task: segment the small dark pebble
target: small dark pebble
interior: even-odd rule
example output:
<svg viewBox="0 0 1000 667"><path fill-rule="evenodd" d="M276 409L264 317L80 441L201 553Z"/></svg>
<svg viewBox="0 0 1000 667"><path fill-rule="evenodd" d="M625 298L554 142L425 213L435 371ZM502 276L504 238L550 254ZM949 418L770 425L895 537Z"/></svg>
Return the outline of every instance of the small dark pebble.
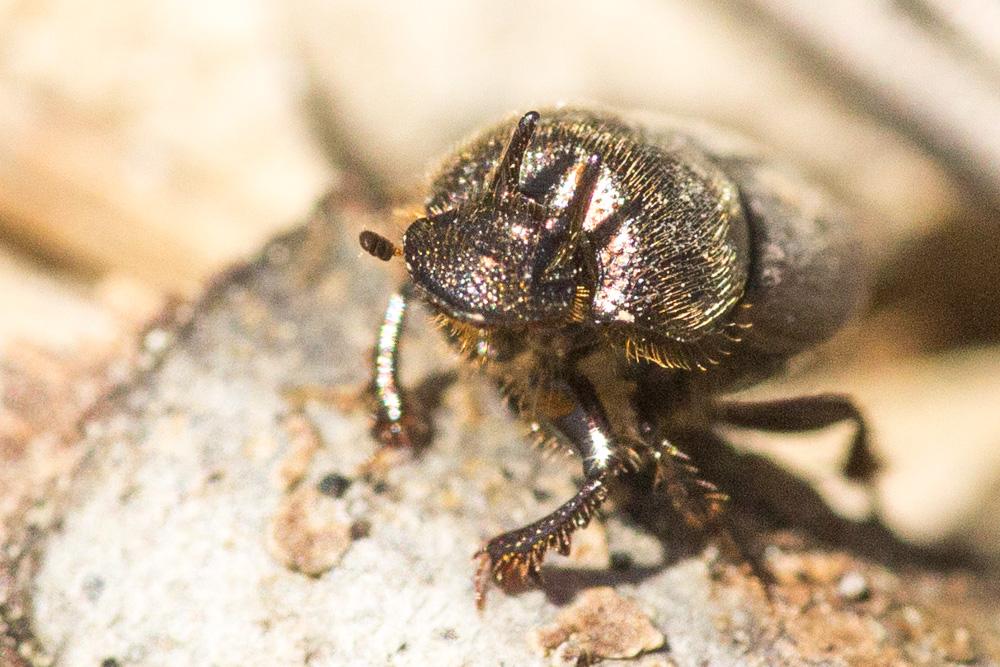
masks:
<svg viewBox="0 0 1000 667"><path fill-rule="evenodd" d="M354 539L361 539L369 536L371 529L371 522L364 520L359 520L352 523L350 530L351 538Z"/></svg>
<svg viewBox="0 0 1000 667"><path fill-rule="evenodd" d="M101 667L120 667L120 663L117 659L112 657L104 658L101 663L100 662Z"/></svg>
<svg viewBox="0 0 1000 667"><path fill-rule="evenodd" d="M99 575L88 575L83 580L81 588L86 599L90 602L96 602L100 597L106 586L105 582Z"/></svg>
<svg viewBox="0 0 1000 667"><path fill-rule="evenodd" d="M318 488L319 492L325 495L337 498L341 498L351 484L351 480L337 473L330 473L323 477L318 483Z"/></svg>
<svg viewBox="0 0 1000 667"><path fill-rule="evenodd" d="M373 493L380 495L385 493L388 489L388 484L384 481L379 481L373 482L372 487Z"/></svg>
<svg viewBox="0 0 1000 667"><path fill-rule="evenodd" d="M550 493L542 489L532 489L532 493L536 501L543 502L548 500L552 497Z"/></svg>
<svg viewBox="0 0 1000 667"><path fill-rule="evenodd" d="M630 569L635 564L632 558L628 553L617 551L610 553L610 566L612 570L621 571Z"/></svg>

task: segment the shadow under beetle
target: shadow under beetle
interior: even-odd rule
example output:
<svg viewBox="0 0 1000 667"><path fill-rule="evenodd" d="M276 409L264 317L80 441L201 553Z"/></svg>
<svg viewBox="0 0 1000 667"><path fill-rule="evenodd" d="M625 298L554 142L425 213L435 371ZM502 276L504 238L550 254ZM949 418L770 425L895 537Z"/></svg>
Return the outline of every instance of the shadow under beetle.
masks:
<svg viewBox="0 0 1000 667"><path fill-rule="evenodd" d="M713 523L727 498L712 483L701 480L687 456L671 444L672 434L709 431L719 424L786 432L816 429L850 419L858 427L843 470L849 478L868 481L877 469L861 415L846 396L828 394L768 402L736 403L719 397L778 372L790 357L830 337L854 311L864 295L861 250L849 220L822 195L742 143L708 128L572 108L560 108L511 120L480 133L444 161L432 181L423 216L406 228L401 248L369 230L360 234L361 247L383 261L402 255L410 280L391 298L377 341L375 359L376 435L389 446L411 446L421 417L408 412L406 395L398 382L399 342L408 302L417 297L436 311L451 342L495 381L537 437L577 451L585 474L577 493L548 516L488 541L477 554L483 560L476 592L481 605L486 576L499 582L537 578L547 549L568 553L572 532L588 523L616 480L650 466L677 511L694 527Z"/></svg>

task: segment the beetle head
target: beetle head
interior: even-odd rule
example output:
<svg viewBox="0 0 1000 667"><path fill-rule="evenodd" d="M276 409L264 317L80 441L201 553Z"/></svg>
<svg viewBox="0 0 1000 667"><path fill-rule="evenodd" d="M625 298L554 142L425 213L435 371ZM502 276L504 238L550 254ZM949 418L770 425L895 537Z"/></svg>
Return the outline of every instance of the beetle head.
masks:
<svg viewBox="0 0 1000 667"><path fill-rule="evenodd" d="M521 164L538 119L536 111L522 117L502 155L495 172L482 191L461 207L413 222L404 235L402 253L412 280L432 303L451 317L488 326L569 321L580 299L586 297L585 283L587 264L583 258L588 247L583 222L600 173L600 157L593 155L579 168L573 197L565 208L546 207L518 191Z"/></svg>

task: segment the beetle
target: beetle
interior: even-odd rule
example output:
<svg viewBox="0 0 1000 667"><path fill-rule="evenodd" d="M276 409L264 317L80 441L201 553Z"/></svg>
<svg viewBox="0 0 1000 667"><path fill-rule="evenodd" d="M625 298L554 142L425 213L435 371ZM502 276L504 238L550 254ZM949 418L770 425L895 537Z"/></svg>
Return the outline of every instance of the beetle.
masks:
<svg viewBox="0 0 1000 667"><path fill-rule="evenodd" d="M677 511L694 527L713 523L728 497L710 482L701 480L691 460L672 443L672 433L728 425L789 433L852 420L857 429L843 468L847 478L868 481L878 468L861 414L847 395L826 394L766 402L734 402L724 395L778 373L793 356L831 337L858 307L865 294L862 249L850 217L819 192L755 148L705 126L584 108L562 107L512 118L478 133L447 158L433 176L421 216L406 228L401 246L367 229L360 236L361 247L379 259L403 258L409 279L391 298L377 339L374 374L374 433L389 446L412 446L422 418L409 410L407 396L398 379L399 343L408 304L417 298L435 311L452 343L504 391L513 410L539 437L579 453L584 477L576 494L542 519L489 540L477 553L482 563L476 591L481 604L484 580L537 579L547 550L568 553L573 532L587 524L616 482L652 465L655 484L665 489Z"/></svg>

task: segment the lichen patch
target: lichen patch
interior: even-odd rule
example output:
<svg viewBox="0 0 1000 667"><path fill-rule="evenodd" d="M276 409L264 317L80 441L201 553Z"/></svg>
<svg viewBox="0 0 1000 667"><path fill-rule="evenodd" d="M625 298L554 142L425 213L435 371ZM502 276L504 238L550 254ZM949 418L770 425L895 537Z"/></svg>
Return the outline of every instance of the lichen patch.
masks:
<svg viewBox="0 0 1000 667"><path fill-rule="evenodd" d="M596 587L584 591L577 596L573 603L559 614L555 622L533 630L528 639L540 653L556 657L561 662L575 662L581 660L634 658L643 652L655 650L664 646L666 638L652 623L649 617L633 599L623 596L611 587Z"/></svg>
<svg viewBox="0 0 1000 667"><path fill-rule="evenodd" d="M311 576L319 576L338 564L353 540L352 523L341 501L324 495L311 486L302 486L285 497L269 524L267 535L268 548L273 557L289 569Z"/></svg>

